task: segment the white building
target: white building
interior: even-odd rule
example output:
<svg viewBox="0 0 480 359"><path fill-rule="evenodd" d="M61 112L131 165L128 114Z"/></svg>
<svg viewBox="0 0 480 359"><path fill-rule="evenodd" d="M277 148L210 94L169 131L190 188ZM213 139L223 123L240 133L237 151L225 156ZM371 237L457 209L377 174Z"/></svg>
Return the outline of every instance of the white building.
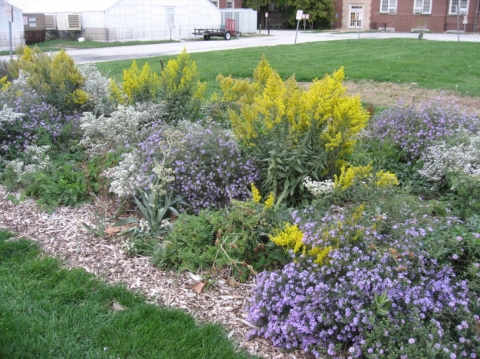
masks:
<svg viewBox="0 0 480 359"><path fill-rule="evenodd" d="M195 28L219 28L221 24L221 12L208 0L83 0L77 1L39 0L10 0L15 5L25 13L44 13L51 16L55 16L56 26L59 31L78 31L78 36L93 40L110 42L119 41L183 39L193 37L192 33Z"/></svg>
<svg viewBox="0 0 480 359"><path fill-rule="evenodd" d="M226 25L226 19L231 19L235 20L235 30L242 33L255 33L257 30L257 11L252 9L240 9L221 9L222 25Z"/></svg>
<svg viewBox="0 0 480 359"><path fill-rule="evenodd" d="M0 51L10 51L10 32L9 27L11 27L12 51L14 52L16 48L25 44L24 39L24 29L22 15L22 11L18 7L14 6L10 7L11 3L4 0L0 0ZM7 20L7 8L8 6L8 11L12 10L13 16L13 22L9 23Z"/></svg>

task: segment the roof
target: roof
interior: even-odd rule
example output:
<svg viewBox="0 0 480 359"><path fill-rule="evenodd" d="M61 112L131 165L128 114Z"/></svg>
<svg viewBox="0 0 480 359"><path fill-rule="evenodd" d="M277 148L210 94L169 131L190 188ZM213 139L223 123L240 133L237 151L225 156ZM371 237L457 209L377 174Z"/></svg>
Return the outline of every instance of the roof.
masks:
<svg viewBox="0 0 480 359"><path fill-rule="evenodd" d="M0 3L12 5L13 8L17 11L21 11L21 9L20 9L14 4L9 0L0 0Z"/></svg>
<svg viewBox="0 0 480 359"><path fill-rule="evenodd" d="M6 0L7 2L20 9L25 13L46 13L69 12L99 11L104 11L106 10L122 0L89 0L69 1L47 0Z"/></svg>

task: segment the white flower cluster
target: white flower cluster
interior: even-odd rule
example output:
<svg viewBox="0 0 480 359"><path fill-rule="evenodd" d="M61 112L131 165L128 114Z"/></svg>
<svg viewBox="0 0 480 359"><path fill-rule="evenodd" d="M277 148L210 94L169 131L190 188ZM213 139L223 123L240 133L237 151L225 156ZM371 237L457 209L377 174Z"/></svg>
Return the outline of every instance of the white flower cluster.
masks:
<svg viewBox="0 0 480 359"><path fill-rule="evenodd" d="M151 186L150 190L158 195L164 195L166 192L166 186L175 180L175 177L172 175L173 171L171 168L164 167L164 165L157 162L152 171L156 176L156 183Z"/></svg>
<svg viewBox="0 0 480 359"><path fill-rule="evenodd" d="M138 222L138 230L143 233L148 233L150 231L150 227L147 221L143 218Z"/></svg>
<svg viewBox="0 0 480 359"><path fill-rule="evenodd" d="M465 142L455 146L449 146L445 143L441 143L427 148L422 158L424 162L423 168L417 172L436 185L442 185L447 173L451 171L461 171L466 174L472 176L480 176L480 136L473 136L465 140Z"/></svg>
<svg viewBox="0 0 480 359"><path fill-rule="evenodd" d="M128 147L132 144L138 143L139 129L143 123L147 122L150 117L146 111L138 111L132 106L125 107L120 105L109 117L102 115L99 118L90 112L85 112L81 120L81 128L84 132L84 136L81 142L81 144L87 147L90 155L93 156L98 155L112 151L118 148L119 146Z"/></svg>
<svg viewBox="0 0 480 359"><path fill-rule="evenodd" d="M4 122L5 123L9 124L17 120L17 119L21 119L24 115L23 113L18 113L14 112L10 107L9 109L5 103L3 107L3 108L0 112L0 123Z"/></svg>
<svg viewBox="0 0 480 359"><path fill-rule="evenodd" d="M109 114L115 110L115 101L111 99L109 88L110 79L102 75L102 73L91 63L88 64L80 65L79 69L84 77L83 90L88 94L89 102L93 107L92 112L96 114Z"/></svg>
<svg viewBox="0 0 480 359"><path fill-rule="evenodd" d="M24 154L23 160L18 159L18 158L11 161L6 162L6 167L10 169L19 177L18 180L20 181L22 177L27 174L31 174L40 171L44 171L52 165L52 163L47 153L51 146L39 146L31 145L26 147Z"/></svg>
<svg viewBox="0 0 480 359"><path fill-rule="evenodd" d="M19 69L18 77L12 81L12 83L9 89L9 90L13 90L14 92L27 90L31 90L31 88L27 83L28 73L24 71L21 69Z"/></svg>
<svg viewBox="0 0 480 359"><path fill-rule="evenodd" d="M304 179L303 183L306 188L313 194L313 196L318 198L324 196L324 195L332 192L333 191L334 183L332 180L318 181L314 181L309 177L308 177Z"/></svg>
<svg viewBox="0 0 480 359"><path fill-rule="evenodd" d="M113 180L111 181L109 190L120 198L124 198L135 194L135 188L137 173L139 172L136 150L122 155L122 159L117 166L109 169L104 172L104 176Z"/></svg>

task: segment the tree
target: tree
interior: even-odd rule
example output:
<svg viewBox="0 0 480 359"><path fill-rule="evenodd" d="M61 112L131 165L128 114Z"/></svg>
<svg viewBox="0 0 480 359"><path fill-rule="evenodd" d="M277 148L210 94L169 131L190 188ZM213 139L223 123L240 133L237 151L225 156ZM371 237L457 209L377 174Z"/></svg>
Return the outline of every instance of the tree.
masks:
<svg viewBox="0 0 480 359"><path fill-rule="evenodd" d="M296 11L300 9L309 14L309 22L315 23L320 27L329 27L335 19L335 15L334 4L336 0L276 0L275 3L279 6L284 6L286 9L286 17L291 26L296 24ZM264 1L262 0L248 0L251 1Z"/></svg>

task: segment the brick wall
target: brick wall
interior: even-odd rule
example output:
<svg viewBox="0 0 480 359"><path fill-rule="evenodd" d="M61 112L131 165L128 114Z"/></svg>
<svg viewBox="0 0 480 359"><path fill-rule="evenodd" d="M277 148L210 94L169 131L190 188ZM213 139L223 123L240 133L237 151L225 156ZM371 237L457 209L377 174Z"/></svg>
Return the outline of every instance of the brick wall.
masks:
<svg viewBox="0 0 480 359"><path fill-rule="evenodd" d="M227 0L218 0L220 10L226 8ZM234 8L242 8L242 0L233 0L234 2Z"/></svg>
<svg viewBox="0 0 480 359"><path fill-rule="evenodd" d="M371 25L372 30L387 27L394 28L396 32L409 32L417 28L425 27L432 32L440 32L457 30L457 15L448 15L450 0L432 0L431 9L431 14L414 14L414 0L397 0L397 13L380 13L380 6L381 0L372 0ZM473 32L476 6L477 0L470 0L469 5L467 19L467 23L465 28L463 22L463 15L460 16L460 31Z"/></svg>

